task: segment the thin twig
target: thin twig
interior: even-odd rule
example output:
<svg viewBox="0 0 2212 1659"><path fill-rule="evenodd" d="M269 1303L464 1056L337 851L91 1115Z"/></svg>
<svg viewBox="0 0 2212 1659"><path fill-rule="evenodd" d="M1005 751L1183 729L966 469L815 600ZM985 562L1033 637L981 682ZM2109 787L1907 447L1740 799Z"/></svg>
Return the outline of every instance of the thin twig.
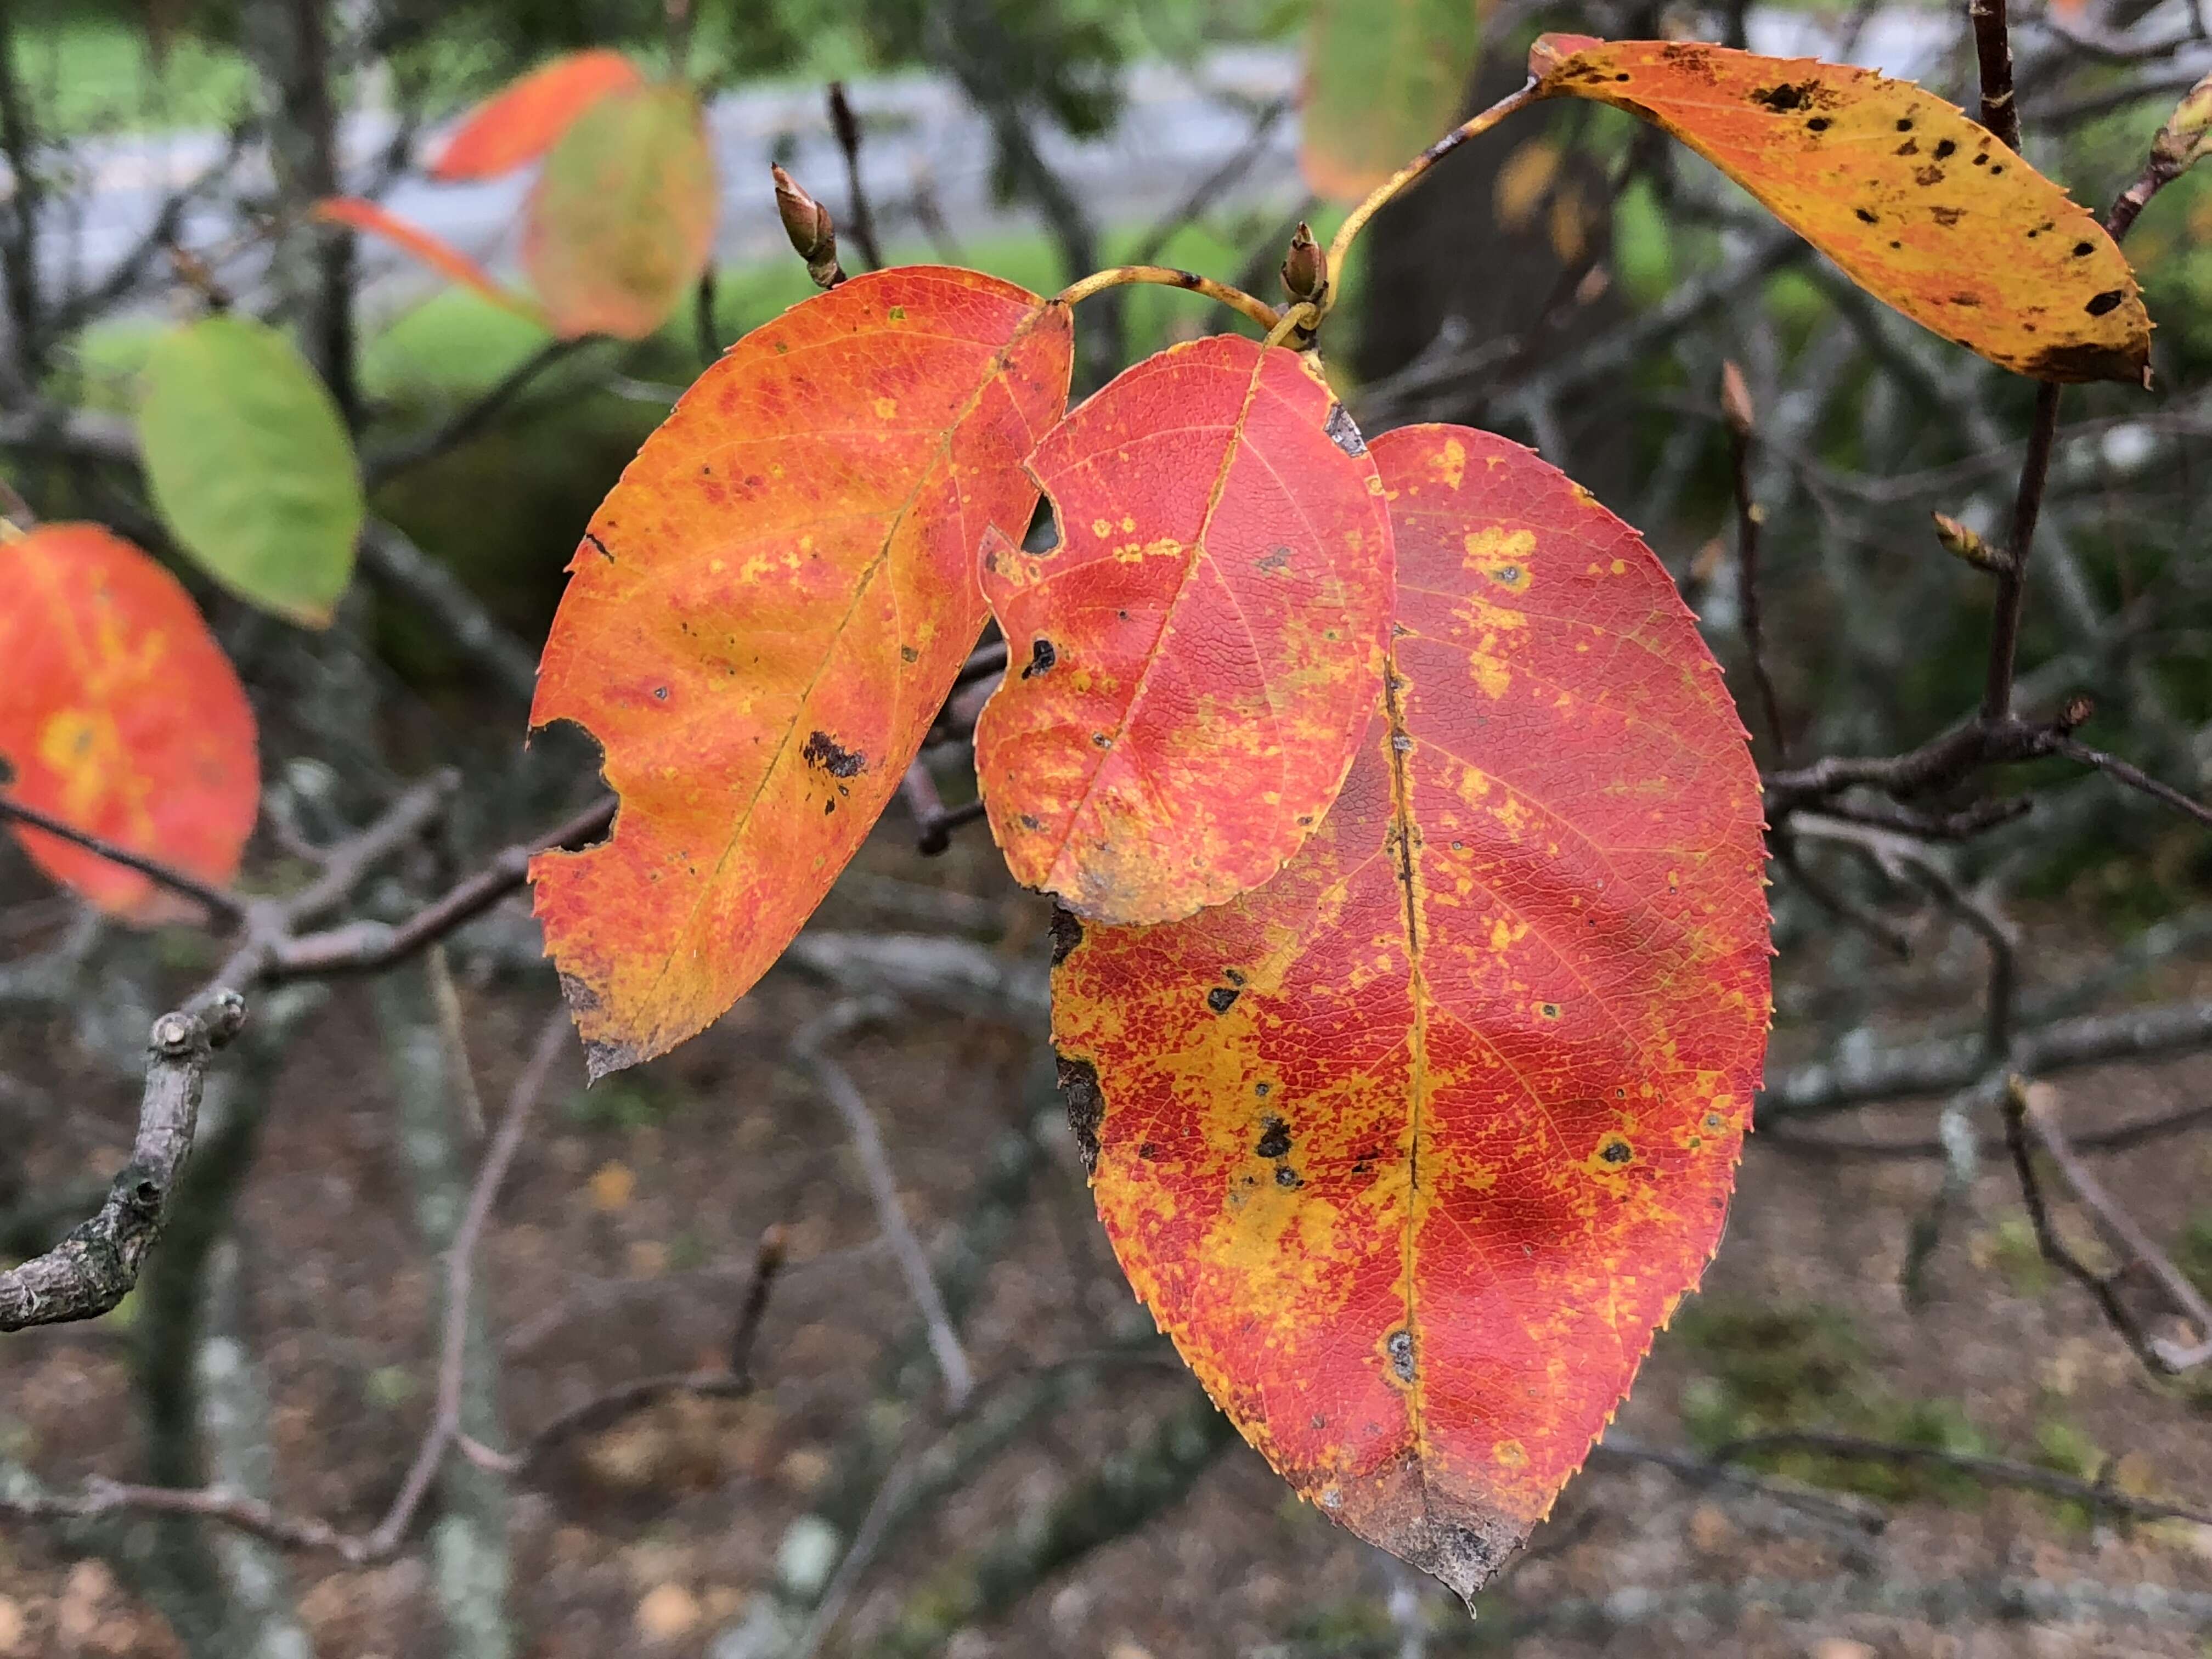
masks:
<svg viewBox="0 0 2212 1659"><path fill-rule="evenodd" d="M246 904L237 896L165 861L136 851L78 828L64 820L8 794L0 793L0 819L14 820L90 852L106 861L143 874L161 887L194 900L221 921L235 922L245 918Z"/></svg>
<svg viewBox="0 0 2212 1659"><path fill-rule="evenodd" d="M1731 362L1723 364L1723 406L1730 442L1733 487L1738 524L1737 592L1741 624L1762 714L1778 765L1787 762L1788 740L1777 691L1765 659L1758 586L1760 526L1764 514L1753 496L1750 462L1754 425L1753 408L1740 369Z"/></svg>
<svg viewBox="0 0 2212 1659"><path fill-rule="evenodd" d="M848 190L849 216L846 227L868 270L881 269L884 264L875 231L873 214L862 180L860 163L861 135L860 124L849 104L842 81L832 81L826 90L830 120L844 161Z"/></svg>
<svg viewBox="0 0 2212 1659"><path fill-rule="evenodd" d="M842 1001L799 1030L792 1040L792 1053L810 1068L844 1121L867 1181L883 1231L889 1238L911 1295L925 1320L929 1346L945 1381L949 1405L957 1410L964 1403L975 1387L975 1377L921 1245L904 1212L895 1176L871 1109L848 1073L825 1052L825 1043L848 1036L862 1024L896 1011L896 1004L872 999Z"/></svg>

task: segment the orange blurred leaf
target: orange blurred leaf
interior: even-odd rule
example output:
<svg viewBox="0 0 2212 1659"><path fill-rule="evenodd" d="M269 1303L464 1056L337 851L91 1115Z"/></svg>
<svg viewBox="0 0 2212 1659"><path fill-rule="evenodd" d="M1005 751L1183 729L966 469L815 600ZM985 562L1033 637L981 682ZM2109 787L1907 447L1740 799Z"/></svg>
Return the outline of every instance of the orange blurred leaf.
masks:
<svg viewBox="0 0 2212 1659"><path fill-rule="evenodd" d="M1038 447L1029 468L1054 503L1060 544L1041 556L987 539L981 580L1015 664L976 726L976 768L994 832L1018 880L1058 893L1079 913L1114 922L1172 921L1266 882L1296 850L1334 799L1375 702L1391 595L1390 537L1373 460L1310 357L1224 335L1173 348L1133 367L1076 410Z"/></svg>
<svg viewBox="0 0 2212 1659"><path fill-rule="evenodd" d="M545 313L531 300L503 286L479 263L440 239L394 216L380 204L356 197L325 198L314 204L311 215L319 222L343 225L384 238L453 282L469 289L501 307L545 326Z"/></svg>
<svg viewBox="0 0 2212 1659"><path fill-rule="evenodd" d="M79 829L223 886L233 879L258 811L258 779L254 720L240 684L185 589L167 570L143 552L95 525L53 523L0 545L0 756L15 772L10 794ZM39 830L18 826L15 832L37 866L109 914L143 925L197 915L197 907L141 875Z"/></svg>
<svg viewBox="0 0 2212 1659"><path fill-rule="evenodd" d="M1544 96L1573 96L1613 105L1654 122L1714 163L1870 293L1923 325L2009 370L2051 380L2139 380L2148 361L2149 322L2125 258L2093 216L1959 109L1913 83L1808 59L1779 59L1696 43L1595 41L1586 36L1541 36L1529 58Z"/></svg>
<svg viewBox="0 0 2212 1659"><path fill-rule="evenodd" d="M1301 117L1300 164L1310 187L1323 198L1357 201L1453 125L1464 101L1478 55L1487 0L1315 0L1309 27Z"/></svg>
<svg viewBox="0 0 2212 1659"><path fill-rule="evenodd" d="M474 109L453 134L429 169L431 177L444 183L479 179L507 173L544 155L584 112L611 93L643 84L645 77L630 60L617 51L600 49L568 53L522 76Z"/></svg>
<svg viewBox="0 0 2212 1659"><path fill-rule="evenodd" d="M1547 1511L1620 1401L1650 1342L1716 1247L1762 1061L1769 1008L1759 782L1722 678L1664 571L1634 532L1528 450L1468 428L1417 426L1389 433L1372 447L1391 500L1399 577L1389 689L1338 803L1298 856L1267 887L1173 927L1093 929L1060 919L1054 1036L1104 1226L1133 1284L1220 1406L1290 1481L1337 1520L1470 1595Z"/></svg>
<svg viewBox="0 0 2212 1659"><path fill-rule="evenodd" d="M799 305L732 347L685 395L596 514L578 551L543 662L532 723L573 719L599 738L622 807L608 843L532 861L537 907L597 1076L664 1051L702 1029L752 986L797 933L894 793L979 633L986 614L975 575L977 538L989 526L1022 535L1037 493L1019 462L1064 408L1073 357L1069 311L993 277L946 268L908 267L863 276Z"/></svg>
<svg viewBox="0 0 2212 1659"><path fill-rule="evenodd" d="M526 206L522 257L533 288L564 337L600 332L624 338L641 338L659 327L691 289L711 255L717 214L714 171L696 98L685 86L645 85L606 96L574 122L550 153Z"/></svg>

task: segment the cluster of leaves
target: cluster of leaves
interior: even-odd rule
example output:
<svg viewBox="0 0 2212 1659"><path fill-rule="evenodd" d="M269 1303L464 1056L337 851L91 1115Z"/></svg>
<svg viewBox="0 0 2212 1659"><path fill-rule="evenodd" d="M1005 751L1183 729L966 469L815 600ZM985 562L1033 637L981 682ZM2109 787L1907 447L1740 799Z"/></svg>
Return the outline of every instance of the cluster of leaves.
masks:
<svg viewBox="0 0 2212 1659"><path fill-rule="evenodd" d="M1717 1243L1762 1060L1769 1006L1759 780L1719 673L1668 577L1634 532L1532 452L1464 427L1413 427L1366 441L1330 389L1314 348L1344 250L1375 208L1455 145L1538 99L1575 96L1629 108L1705 154L1881 300L1994 362L2051 380L2141 375L2149 326L2124 258L2099 224L1991 135L1921 88L1859 70L1681 44L1546 37L1529 85L1378 185L1326 254L1302 236L1285 266L1286 311L1183 272L1104 271L1050 301L975 270L912 266L843 278L826 212L787 187L785 224L827 290L740 340L692 386L590 521L544 653L532 723L573 720L598 738L621 810L607 842L534 861L535 905L597 1077L664 1052L708 1026L775 963L901 787L988 623L1003 635L1010 668L975 726L975 770L990 827L1018 879L1058 897L1053 1035L1103 1220L1131 1280L1223 1408L1298 1489L1348 1526L1471 1594L1547 1510ZM173 582L105 533L60 526L0 546L30 594L0 645L64 656L0 700L0 741L31 804L226 879L252 817L251 729L228 668ZM584 54L520 82L461 129L439 167L460 178L545 159L526 241L538 299L557 327L638 332L665 317L705 258L696 99L605 54ZM179 332L174 385L156 367L143 427L158 495L182 545L257 603L313 622L336 590L296 585L283 558L193 529L189 449L225 381L304 375L252 325L216 317ZM1137 364L1069 412L1077 301L1133 279L1204 289L1270 328L1190 342ZM270 514L297 546L304 526L358 523L358 494L282 483L306 442L245 447L223 512ZM188 747L146 707L187 653L228 748ZM149 897L33 836L38 857L103 903L143 915ZM193 373L211 351L263 354L251 374Z"/></svg>

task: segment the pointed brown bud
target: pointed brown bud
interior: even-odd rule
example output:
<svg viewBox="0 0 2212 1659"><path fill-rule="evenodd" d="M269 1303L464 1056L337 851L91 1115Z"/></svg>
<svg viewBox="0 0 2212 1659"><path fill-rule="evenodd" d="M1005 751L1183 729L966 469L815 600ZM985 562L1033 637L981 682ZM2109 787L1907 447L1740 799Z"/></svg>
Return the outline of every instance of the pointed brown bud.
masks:
<svg viewBox="0 0 2212 1659"><path fill-rule="evenodd" d="M805 261L811 276L821 288L831 288L844 279L839 265L834 224L828 210L794 182L781 165L771 165L779 216L794 251Z"/></svg>
<svg viewBox="0 0 2212 1659"><path fill-rule="evenodd" d="M2060 711L2057 722L2061 731L2069 733L2087 723L2095 712L2094 699L2086 695L2078 693L2069 698Z"/></svg>
<svg viewBox="0 0 2212 1659"><path fill-rule="evenodd" d="M1306 222L1301 221L1297 227L1280 270L1281 281L1288 295L1295 302L1320 303L1329 284L1327 256Z"/></svg>
<svg viewBox="0 0 2212 1659"><path fill-rule="evenodd" d="M1755 414L1748 388L1739 366L1731 359L1723 362L1722 374L1721 402L1723 416L1731 432L1740 440L1748 440L1753 430Z"/></svg>
<svg viewBox="0 0 2212 1659"><path fill-rule="evenodd" d="M1950 553L1978 568L1994 574L2004 574L2013 568L2010 554L1990 545L1980 534L1954 517L1937 512L1931 514L1939 543Z"/></svg>

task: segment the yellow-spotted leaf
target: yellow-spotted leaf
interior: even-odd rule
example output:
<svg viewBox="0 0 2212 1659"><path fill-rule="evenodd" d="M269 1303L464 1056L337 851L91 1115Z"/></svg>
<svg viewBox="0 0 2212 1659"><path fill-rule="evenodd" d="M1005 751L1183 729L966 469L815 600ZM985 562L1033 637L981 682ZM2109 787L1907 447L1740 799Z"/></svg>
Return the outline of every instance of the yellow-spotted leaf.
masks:
<svg viewBox="0 0 2212 1659"><path fill-rule="evenodd" d="M1416 426L1378 437L1371 451L1389 495L1399 569L1387 689L1340 798L1304 849L1267 885L1175 925L1116 929L1060 917L1053 1018L1063 1079L1106 1231L1133 1285L1223 1409L1293 1486L1340 1522L1471 1595L1543 1516L1613 1413L1657 1328L1698 1276L1718 1239L1765 1045L1769 1003L1759 783L1727 690L1666 573L1633 532L1527 449L1468 428Z"/></svg>
<svg viewBox="0 0 2212 1659"><path fill-rule="evenodd" d="M2149 322L2126 258L2092 215L1958 108L1914 83L1809 59L1780 59L1697 43L1596 40L1586 36L1546 35L1537 41L1529 59L1543 96L1572 96L1612 105L1654 122L1711 161L1870 293L1934 331L2016 373L2051 380L2141 380L2148 363Z"/></svg>

